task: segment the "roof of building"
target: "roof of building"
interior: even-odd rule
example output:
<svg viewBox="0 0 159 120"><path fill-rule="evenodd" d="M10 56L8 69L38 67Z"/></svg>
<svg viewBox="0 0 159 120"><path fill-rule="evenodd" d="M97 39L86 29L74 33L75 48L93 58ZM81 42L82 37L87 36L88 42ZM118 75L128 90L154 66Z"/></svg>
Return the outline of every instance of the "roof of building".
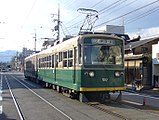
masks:
<svg viewBox="0 0 159 120"><path fill-rule="evenodd" d="M149 42L153 41L157 39L159 39L159 37L153 37L155 38L151 38L147 39L134 42L131 42L126 45L125 46L125 50L132 48L130 49L132 49L140 46Z"/></svg>

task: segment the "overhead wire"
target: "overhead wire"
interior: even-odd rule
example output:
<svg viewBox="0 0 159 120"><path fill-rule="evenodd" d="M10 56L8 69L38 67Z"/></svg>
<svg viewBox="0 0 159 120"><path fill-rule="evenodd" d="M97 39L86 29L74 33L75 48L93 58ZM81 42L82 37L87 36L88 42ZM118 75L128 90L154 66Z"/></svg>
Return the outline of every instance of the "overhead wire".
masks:
<svg viewBox="0 0 159 120"><path fill-rule="evenodd" d="M66 24L70 23L80 17L82 15L77 15L77 16L68 22ZM96 6L105 0L102 0L98 2L91 7L92 8Z"/></svg>
<svg viewBox="0 0 159 120"><path fill-rule="evenodd" d="M66 26L62 23L62 27L63 25L65 29L70 35L70 33Z"/></svg>
<svg viewBox="0 0 159 120"><path fill-rule="evenodd" d="M125 8L129 6L137 1L139 0L134 0L126 4L124 4L124 6L119 7L121 8L113 9L114 10L108 13L104 16L103 15L101 19L104 18L109 15L113 13L113 12L117 12L120 11L120 10ZM120 5L124 3L126 2L122 2ZM127 1L128 0L126 0L126 1Z"/></svg>
<svg viewBox="0 0 159 120"><path fill-rule="evenodd" d="M31 8L26 16L24 21L20 28L21 30L29 17L33 9L34 8L37 1L38 0L34 0L34 1Z"/></svg>
<svg viewBox="0 0 159 120"><path fill-rule="evenodd" d="M123 0L125 1L121 0L117 0L119 1L116 1L112 3L106 7L102 9L98 12L100 16L102 14L103 14L105 10L110 10L117 6L121 5L122 4L126 1L128 0ZM70 29L68 28L72 29L70 28L75 26L73 25L79 24L77 25L81 24L81 23L84 19L66 28ZM102 0L98 2L91 7L91 8L96 6L103 2L105 0ZM71 22L76 19L79 18L80 15L77 16L77 17L70 21ZM101 13L100 14L100 12L101 12Z"/></svg>
<svg viewBox="0 0 159 120"><path fill-rule="evenodd" d="M73 29L71 28L78 26L79 25L80 25L85 18L75 23L74 24L67 27L65 28L69 29ZM77 15L77 16L65 24L73 23L72 22L77 19L82 15ZM92 6L90 7L92 8L98 5L104 1L105 0L102 0L96 3ZM76 26L75 26L75 25L76 25Z"/></svg>
<svg viewBox="0 0 159 120"><path fill-rule="evenodd" d="M135 17L127 20L125 24L128 24L136 21L140 19L153 13L159 10L159 6L156 7L149 10L144 13L142 13Z"/></svg>
<svg viewBox="0 0 159 120"><path fill-rule="evenodd" d="M64 6L65 8L72 5L76 0L70 0L72 1L69 0L69 2L67 1L63 4L65 4ZM66 4L66 3L67 3L68 4Z"/></svg>
<svg viewBox="0 0 159 120"><path fill-rule="evenodd" d="M136 9L126 13L117 17L113 18L109 20L99 24L92 28L96 28L105 24L109 22L111 22L118 19L133 13L137 11L147 7L156 3L159 2L159 0L157 0L155 1L150 3Z"/></svg>
<svg viewBox="0 0 159 120"><path fill-rule="evenodd" d="M107 9L114 8L112 7L121 1L123 0L119 0L117 1L116 1L112 3L106 7L105 7L97 12L101 13L99 15L104 13Z"/></svg>
<svg viewBox="0 0 159 120"><path fill-rule="evenodd" d="M95 26L95 27L92 28L95 28L98 27L106 23L116 20L120 18L126 16L139 10L143 9L143 8L147 7L159 1L159 0L150 3L152 3L147 4L132 11L125 13L125 14L119 16L105 22L102 23ZM127 0L122 1L122 0L119 0L115 2L116 4L115 6L113 4L111 4L108 7L106 7L100 10L100 12L102 11L102 13L99 14L103 14L103 11L105 11L107 9L108 10L109 7L109 10L114 8L113 8L118 6L126 2ZM140 15L136 18L136 20L135 20L135 18L130 21L129 19L128 23L133 22L133 20L135 21L137 20L137 18L142 18L158 10L156 9L150 12L147 13L145 13L143 15ZM79 25L82 22L82 20L81 21L75 23L75 24L71 25L71 26L67 27L68 30L70 30L71 29L72 30L73 27L74 27L75 25L77 26L77 24ZM135 0L126 4L126 7L132 4L138 0ZM97 3L92 7L99 5L101 2L103 2L103 0L100 1ZM113 5L114 7L110 6ZM77 18L74 18L74 19L77 19ZM72 20L71 22L75 20ZM122 7L120 7L121 9ZM118 11L117 9L116 11ZM109 12L112 13L112 12ZM117 4L117 3L119 3ZM103 17L103 18L105 18ZM120 9L119 10L120 10Z"/></svg>
<svg viewBox="0 0 159 120"><path fill-rule="evenodd" d="M93 8L103 2L105 0L102 0L98 2L91 7L92 8Z"/></svg>

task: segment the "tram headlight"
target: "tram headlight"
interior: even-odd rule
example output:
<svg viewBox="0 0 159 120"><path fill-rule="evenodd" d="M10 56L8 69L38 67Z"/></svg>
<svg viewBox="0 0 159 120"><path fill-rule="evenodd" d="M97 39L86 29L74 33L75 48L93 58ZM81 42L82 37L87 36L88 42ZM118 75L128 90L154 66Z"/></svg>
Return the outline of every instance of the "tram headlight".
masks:
<svg viewBox="0 0 159 120"><path fill-rule="evenodd" d="M120 76L120 72L116 71L115 74L116 77L119 77Z"/></svg>
<svg viewBox="0 0 159 120"><path fill-rule="evenodd" d="M95 75L95 74L92 70L90 73L89 71L89 76L92 77L96 76Z"/></svg>

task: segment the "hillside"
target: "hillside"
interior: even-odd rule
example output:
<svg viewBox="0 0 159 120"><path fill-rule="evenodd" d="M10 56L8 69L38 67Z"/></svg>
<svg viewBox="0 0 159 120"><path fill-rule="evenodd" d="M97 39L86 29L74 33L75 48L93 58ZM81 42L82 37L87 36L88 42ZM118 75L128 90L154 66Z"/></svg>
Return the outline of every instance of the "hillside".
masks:
<svg viewBox="0 0 159 120"><path fill-rule="evenodd" d="M8 50L6 51L1 51L0 54L0 62L10 62L13 56L16 56L17 51L13 50Z"/></svg>

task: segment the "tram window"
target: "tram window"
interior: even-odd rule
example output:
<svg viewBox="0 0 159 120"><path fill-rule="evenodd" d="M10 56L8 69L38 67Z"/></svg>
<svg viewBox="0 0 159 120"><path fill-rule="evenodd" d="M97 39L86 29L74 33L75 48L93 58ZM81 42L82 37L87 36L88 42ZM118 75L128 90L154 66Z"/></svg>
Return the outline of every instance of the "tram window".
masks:
<svg viewBox="0 0 159 120"><path fill-rule="evenodd" d="M73 65L73 50L69 50L68 53L68 67L72 67Z"/></svg>
<svg viewBox="0 0 159 120"><path fill-rule="evenodd" d="M67 67L67 51L66 51L64 52L63 53L63 67Z"/></svg>
<svg viewBox="0 0 159 120"><path fill-rule="evenodd" d="M81 62L82 60L81 49L81 45L79 45L78 48L79 60L78 59L79 63L79 64L83 63Z"/></svg>
<svg viewBox="0 0 159 120"><path fill-rule="evenodd" d="M68 67L72 67L73 65L73 59L69 59L71 60L68 60Z"/></svg>
<svg viewBox="0 0 159 120"><path fill-rule="evenodd" d="M59 52L59 62L63 61L62 60L62 52Z"/></svg>
<svg viewBox="0 0 159 120"><path fill-rule="evenodd" d="M67 67L67 60L63 60L63 67Z"/></svg>
<svg viewBox="0 0 159 120"><path fill-rule="evenodd" d="M74 47L74 59L73 57L74 61L74 65L76 65L77 59L78 58L77 53L77 47Z"/></svg>
<svg viewBox="0 0 159 120"><path fill-rule="evenodd" d="M39 59L39 69L41 66L41 59Z"/></svg>
<svg viewBox="0 0 159 120"><path fill-rule="evenodd" d="M49 62L49 67L51 67L51 62Z"/></svg>
<svg viewBox="0 0 159 120"><path fill-rule="evenodd" d="M72 58L73 56L73 50L69 50L68 53L68 58Z"/></svg>
<svg viewBox="0 0 159 120"><path fill-rule="evenodd" d="M93 46L89 45L90 46L86 45L88 46L84 46L84 63L87 64L120 64L124 63L121 61L123 60L122 57L122 48L119 46L105 46L97 45Z"/></svg>
<svg viewBox="0 0 159 120"><path fill-rule="evenodd" d="M52 67L54 67L54 55L52 55Z"/></svg>
<svg viewBox="0 0 159 120"><path fill-rule="evenodd" d="M56 54L55 59L56 65L55 63L56 67L58 67L58 60L59 62L58 54Z"/></svg>
<svg viewBox="0 0 159 120"><path fill-rule="evenodd" d="M63 53L63 58L67 58L67 51L66 51L64 52Z"/></svg>
<svg viewBox="0 0 159 120"><path fill-rule="evenodd" d="M49 56L49 61L51 61L51 56Z"/></svg>

